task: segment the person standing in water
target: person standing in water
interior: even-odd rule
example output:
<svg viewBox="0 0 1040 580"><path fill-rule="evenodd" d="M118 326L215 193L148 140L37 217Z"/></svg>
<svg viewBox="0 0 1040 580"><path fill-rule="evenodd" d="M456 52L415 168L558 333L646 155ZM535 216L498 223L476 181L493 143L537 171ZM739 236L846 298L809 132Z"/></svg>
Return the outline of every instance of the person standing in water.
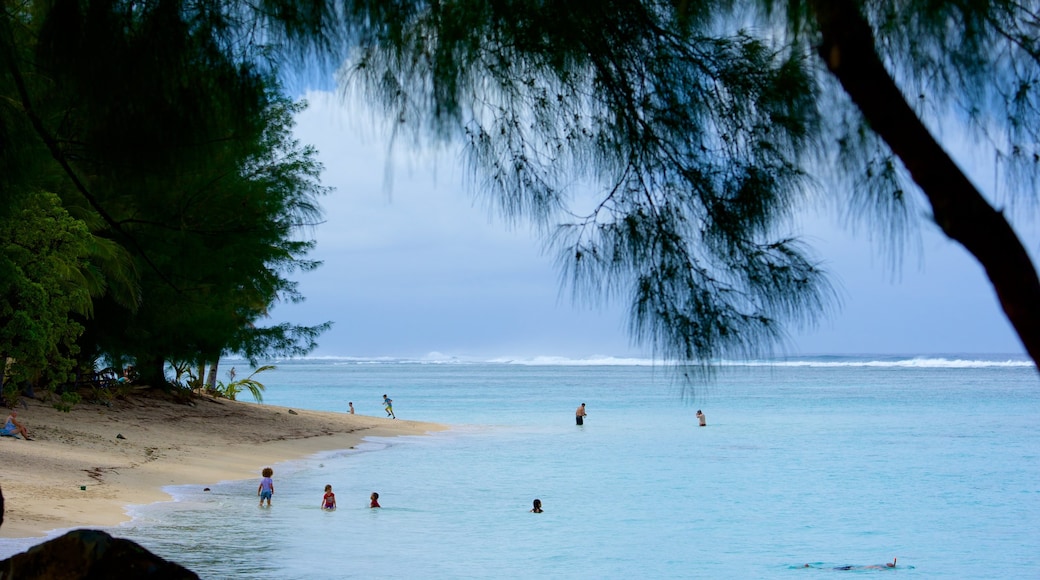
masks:
<svg viewBox="0 0 1040 580"><path fill-rule="evenodd" d="M377 492L373 492L370 497L370 508L381 508L381 507L378 501L379 495Z"/></svg>
<svg viewBox="0 0 1040 580"><path fill-rule="evenodd" d="M353 415L355 412L352 402L348 402L349 410L349 414Z"/></svg>
<svg viewBox="0 0 1040 580"><path fill-rule="evenodd" d="M265 467L262 471L262 479L258 488L258 495L260 498L260 507L263 507L264 501L267 500L267 507L271 508L271 501L274 490L272 475L273 477L273 469L270 467Z"/></svg>
<svg viewBox="0 0 1040 580"><path fill-rule="evenodd" d="M583 425L583 421L587 414L585 410L586 403L582 403L576 410L576 425Z"/></svg>
<svg viewBox="0 0 1040 580"><path fill-rule="evenodd" d="M529 511L532 513L543 513L541 499L533 499L533 508Z"/></svg>
<svg viewBox="0 0 1040 580"><path fill-rule="evenodd" d="M325 492L322 501L322 509L327 510L336 510L336 502L335 495L332 491L332 485L325 485Z"/></svg>
<svg viewBox="0 0 1040 580"><path fill-rule="evenodd" d="M696 412L696 417L698 418L699 422L699 426L702 427L706 426L706 416L702 413L701 409Z"/></svg>

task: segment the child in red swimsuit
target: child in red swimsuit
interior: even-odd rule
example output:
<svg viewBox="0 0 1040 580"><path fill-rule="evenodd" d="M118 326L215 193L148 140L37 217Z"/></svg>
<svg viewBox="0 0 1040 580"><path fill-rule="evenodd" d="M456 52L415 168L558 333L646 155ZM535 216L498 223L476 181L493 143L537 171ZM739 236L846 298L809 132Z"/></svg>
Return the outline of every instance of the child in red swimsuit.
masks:
<svg viewBox="0 0 1040 580"><path fill-rule="evenodd" d="M325 485L325 491L322 502L322 509L327 510L332 510L336 509L336 502L334 493L332 491L332 485Z"/></svg>
<svg viewBox="0 0 1040 580"><path fill-rule="evenodd" d="M371 501L370 506L370 508L379 508L381 507L378 502L379 494L375 492L373 492L370 497Z"/></svg>

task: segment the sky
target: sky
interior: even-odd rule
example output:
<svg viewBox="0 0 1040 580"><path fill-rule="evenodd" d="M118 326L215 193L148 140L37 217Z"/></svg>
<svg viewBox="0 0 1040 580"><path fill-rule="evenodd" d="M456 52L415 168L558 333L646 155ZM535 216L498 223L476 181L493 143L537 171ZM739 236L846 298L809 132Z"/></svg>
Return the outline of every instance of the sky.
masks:
<svg viewBox="0 0 1040 580"><path fill-rule="evenodd" d="M302 304L278 304L271 312L272 321L309 325L333 321L311 356L494 359L652 357L648 347L632 343L626 329L627 305L576 303L564 289L552 254L544 252L540 236L523 225L515 226L499 217L454 153L419 153L399 146L390 155L389 140L372 122L372 116L345 102L338 93L311 91L306 96L310 108L298 115L295 133L300 142L314 145L325 168L323 183L335 190L321 200L325 220L310 232L318 246L308 257L324 262L316 271L291 275L306 299ZM838 289L841 305L813 329L791 328L780 353L788 355L854 354L932 355L937 354L1020 354L1024 352L979 265L968 253L926 223L917 248L908 251L898 267L865 230L851 228L835 216L823 212L798 219L799 232L813 248ZM1034 256L1038 248L1035 224L1022 234ZM985 168L968 169L984 175Z"/></svg>

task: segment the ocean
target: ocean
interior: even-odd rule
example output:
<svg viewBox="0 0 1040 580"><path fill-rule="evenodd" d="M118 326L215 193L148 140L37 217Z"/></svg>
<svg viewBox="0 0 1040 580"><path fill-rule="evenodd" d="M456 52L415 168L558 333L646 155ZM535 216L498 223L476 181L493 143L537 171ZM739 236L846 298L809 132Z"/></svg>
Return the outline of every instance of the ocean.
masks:
<svg viewBox="0 0 1040 580"><path fill-rule="evenodd" d="M110 531L190 568L205 578L309 579L360 578L458 579L463 578L831 578L833 574L897 574L925 578L1040 578L1040 374L1024 357L821 357L719 364L711 377L682 381L672 367L635 360L540 360L520 361L309 359L275 362L277 368L256 377L266 385L265 404L344 412L351 401L359 414L383 416L382 394L392 397L397 418L446 423L453 429L425 436L369 439L356 448L274 465L276 493L272 509L257 509L256 479L173 488L174 501L132 508L134 520ZM324 485L332 484L340 507L332 513L319 510ZM573 413L580 403L588 405L585 425L576 426ZM239 378L249 373L244 361L225 361L224 370L235 364ZM381 510L367 508L372 491L380 493ZM545 513L529 513L534 498L541 499ZM697 427L696 410L706 414L707 427ZM897 559L897 568L869 568Z"/></svg>

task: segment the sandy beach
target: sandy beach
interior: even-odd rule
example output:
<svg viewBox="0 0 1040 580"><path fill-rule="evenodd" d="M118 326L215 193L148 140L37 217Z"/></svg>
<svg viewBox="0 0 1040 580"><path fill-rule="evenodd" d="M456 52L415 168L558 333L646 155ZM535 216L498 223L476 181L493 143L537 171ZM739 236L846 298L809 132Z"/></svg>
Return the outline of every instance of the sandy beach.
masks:
<svg viewBox="0 0 1040 580"><path fill-rule="evenodd" d="M111 407L81 402L68 413L54 409L52 404L30 399L16 408L19 420L27 427L34 441L0 437L0 481L5 499L5 514L0 537L8 538L42 536L54 529L115 525L128 520L125 507L168 500L170 496L162 491L163 486L189 484L205 485L227 480L258 478L261 468L323 451L352 448L368 436L418 435L447 428L437 424L340 413L311 411L198 396L188 405L151 392L134 395L129 401L114 400Z"/></svg>

